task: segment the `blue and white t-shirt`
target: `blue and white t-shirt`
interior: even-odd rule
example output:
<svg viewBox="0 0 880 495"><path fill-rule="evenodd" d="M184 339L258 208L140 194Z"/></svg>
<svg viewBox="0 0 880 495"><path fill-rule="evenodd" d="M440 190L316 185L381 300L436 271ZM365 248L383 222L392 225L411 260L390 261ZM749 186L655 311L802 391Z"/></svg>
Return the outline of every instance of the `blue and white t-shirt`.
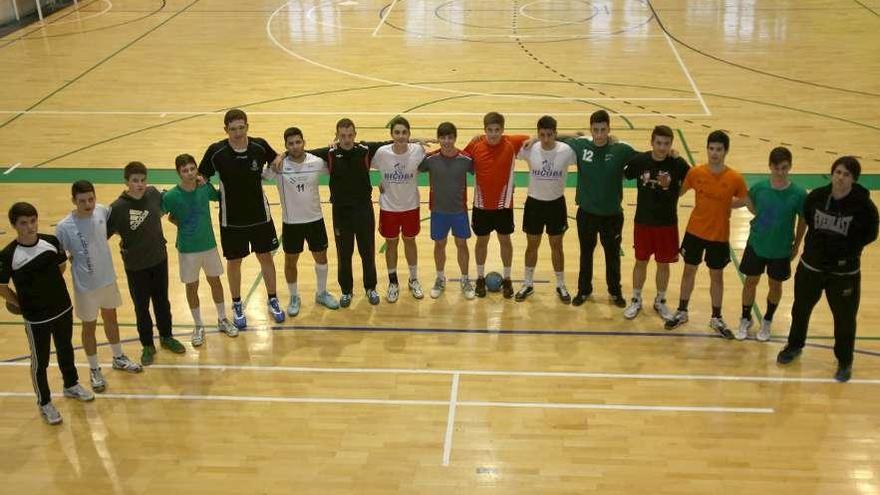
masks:
<svg viewBox="0 0 880 495"><path fill-rule="evenodd" d="M56 225L56 235L65 251L67 251L72 264L72 273L75 291L80 292L90 292L109 285L115 282L116 277L109 245L107 238L107 220L109 216L109 209L102 205L96 204L91 216L84 218L79 218L72 212Z"/></svg>
<svg viewBox="0 0 880 495"><path fill-rule="evenodd" d="M551 201L563 196L568 173L568 167L576 162L576 156L571 147L562 142L557 142L552 150L544 150L540 142L536 142L528 148L522 148L516 157L526 160L529 165L529 177L528 196L544 201Z"/></svg>
<svg viewBox="0 0 880 495"><path fill-rule="evenodd" d="M425 150L419 143L409 143L406 153L397 155L393 150L393 144L384 145L377 150L371 161L371 167L380 171L382 181L380 188L381 192L379 202L381 210L394 212L409 211L419 208L418 171L419 165L425 157Z"/></svg>

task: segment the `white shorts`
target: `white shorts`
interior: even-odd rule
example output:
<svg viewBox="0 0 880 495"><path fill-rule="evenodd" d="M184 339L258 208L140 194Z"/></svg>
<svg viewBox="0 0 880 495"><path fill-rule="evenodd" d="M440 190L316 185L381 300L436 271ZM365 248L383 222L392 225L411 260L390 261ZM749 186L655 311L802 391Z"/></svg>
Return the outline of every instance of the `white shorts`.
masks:
<svg viewBox="0 0 880 495"><path fill-rule="evenodd" d="M89 322L97 320L99 309L114 309L119 307L122 303L121 296L116 282L115 281L109 285L89 292L74 291L74 307L76 316L83 321Z"/></svg>
<svg viewBox="0 0 880 495"><path fill-rule="evenodd" d="M192 253L179 253L179 268L180 280L185 284L193 283L198 281L200 270L204 270L207 277L218 277L224 273L223 264L216 248L204 251Z"/></svg>

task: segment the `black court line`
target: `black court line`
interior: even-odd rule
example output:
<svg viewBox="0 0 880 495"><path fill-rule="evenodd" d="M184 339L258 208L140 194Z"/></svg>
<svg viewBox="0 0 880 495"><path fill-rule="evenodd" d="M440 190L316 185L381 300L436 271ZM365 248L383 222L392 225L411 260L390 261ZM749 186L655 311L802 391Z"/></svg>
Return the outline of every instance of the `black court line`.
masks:
<svg viewBox="0 0 880 495"><path fill-rule="evenodd" d="M880 13L879 13L863 3L861 1L857 0L852 0L856 3L865 9L873 14L878 17L880 17Z"/></svg>
<svg viewBox="0 0 880 495"><path fill-rule="evenodd" d="M547 336L558 337L562 336L581 337L619 337L634 338L639 337L689 339L724 339L716 333L678 333L673 331L655 332L638 332L614 330L606 331L536 329L506 330L450 328L421 328L362 326L341 326L335 327L315 325L275 325L256 329L248 327L239 331L243 333L261 330L281 331L322 332L331 333L342 332L409 334L497 335L514 336ZM880 357L880 351L860 350L855 348L854 353L869 356ZM833 346L822 344L807 342L806 347L833 350ZM30 354L2 360L2 362L18 362L30 359ZM137 337L121 339L119 343L131 343L140 341ZM786 339L774 338L770 342L784 344ZM219 334L219 330L207 330L205 334ZM110 346L109 342L98 343L98 347ZM729 345L743 345L738 341L731 341ZM173 335L178 337L190 335L178 333ZM74 351L81 350L83 346L75 346ZM56 354L53 350L50 354Z"/></svg>
<svg viewBox="0 0 880 495"><path fill-rule="evenodd" d="M182 9L169 17L157 25L151 28L98 62L87 69L72 79L67 81L59 87L27 108L25 112L32 110L63 90L70 86L117 55L157 30L200 1L201 0L194 0ZM18 113L1 124L0 129L2 129L25 114L26 113Z"/></svg>

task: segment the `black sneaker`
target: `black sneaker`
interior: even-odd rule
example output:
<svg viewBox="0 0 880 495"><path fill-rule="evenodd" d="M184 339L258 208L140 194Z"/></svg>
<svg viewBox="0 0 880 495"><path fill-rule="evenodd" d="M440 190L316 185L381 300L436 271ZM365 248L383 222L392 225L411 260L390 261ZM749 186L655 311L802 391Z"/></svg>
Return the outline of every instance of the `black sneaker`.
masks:
<svg viewBox="0 0 880 495"><path fill-rule="evenodd" d="M580 306L586 302L586 301L590 295L589 293L580 292L579 291L571 301L572 306Z"/></svg>
<svg viewBox="0 0 880 495"><path fill-rule="evenodd" d="M486 283L484 277L477 277L474 290L477 297L482 298L486 297Z"/></svg>
<svg viewBox="0 0 880 495"><path fill-rule="evenodd" d="M784 365L791 363L794 360L802 353L802 349L798 348L794 348L787 345L782 349L777 356L777 363Z"/></svg>
<svg viewBox="0 0 880 495"><path fill-rule="evenodd" d="M505 299L509 299L513 297L514 293L512 282L510 278L505 278L502 282L502 294Z"/></svg>
<svg viewBox="0 0 880 495"><path fill-rule="evenodd" d="M614 305L619 308L626 308L627 304L627 302L625 298L621 295L619 294L615 294L617 295L611 295L611 299Z"/></svg>
<svg viewBox="0 0 880 495"><path fill-rule="evenodd" d="M847 366L839 365L836 373L834 377L836 381L843 383L847 382L850 380L852 373L852 366L850 365Z"/></svg>
<svg viewBox="0 0 880 495"><path fill-rule="evenodd" d="M523 286L515 295L515 300L519 302L524 301L528 297L534 293L534 290L532 286Z"/></svg>

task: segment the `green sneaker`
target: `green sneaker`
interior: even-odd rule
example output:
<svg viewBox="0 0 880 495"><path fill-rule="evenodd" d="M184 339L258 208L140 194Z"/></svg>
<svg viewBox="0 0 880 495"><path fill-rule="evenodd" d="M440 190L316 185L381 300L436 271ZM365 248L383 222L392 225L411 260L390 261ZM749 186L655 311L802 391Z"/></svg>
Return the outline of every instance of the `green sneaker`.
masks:
<svg viewBox="0 0 880 495"><path fill-rule="evenodd" d="M161 347L169 350L175 353L179 354L183 354L186 350L184 346L181 342L176 339L172 337L160 337L160 343Z"/></svg>
<svg viewBox="0 0 880 495"><path fill-rule="evenodd" d="M144 366L148 366L154 363L154 357L156 353L155 347L151 346L144 346L141 357L141 364Z"/></svg>

